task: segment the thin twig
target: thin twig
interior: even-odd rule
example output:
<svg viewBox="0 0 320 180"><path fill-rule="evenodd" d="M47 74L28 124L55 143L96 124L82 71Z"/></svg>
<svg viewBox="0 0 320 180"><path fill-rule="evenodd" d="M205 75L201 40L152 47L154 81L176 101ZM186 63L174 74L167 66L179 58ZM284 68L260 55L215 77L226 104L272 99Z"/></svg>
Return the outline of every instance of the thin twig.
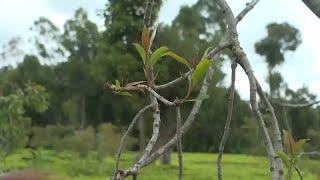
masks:
<svg viewBox="0 0 320 180"><path fill-rule="evenodd" d="M166 99L162 96L156 92L150 87L148 87L144 85L143 85L145 89L149 91L150 93L150 94L163 103L168 106L173 106L177 105L175 103L170 101Z"/></svg>
<svg viewBox="0 0 320 180"><path fill-rule="evenodd" d="M316 155L320 156L320 152L318 151L313 151L311 152L303 152L303 155Z"/></svg>
<svg viewBox="0 0 320 180"><path fill-rule="evenodd" d="M150 0L147 0L145 8L144 19L144 24L147 28L148 27L151 25L151 19L152 9L154 2L154 0L148 1Z"/></svg>
<svg viewBox="0 0 320 180"><path fill-rule="evenodd" d="M173 106L177 105L175 103L170 101L166 99L155 91L155 90L150 87L146 85L140 84L138 84L134 86L127 86L121 87L121 92L126 92L135 91L139 92L143 91L143 89L148 91L149 93L157 99L164 104L168 106ZM106 83L105 86L112 90L116 92L116 86L112 84Z"/></svg>
<svg viewBox="0 0 320 180"><path fill-rule="evenodd" d="M120 144L117 155L117 159L116 162L114 175L113 180L117 180L116 179L118 173L119 167L119 163L123 147L125 141L128 135L132 130L134 126L138 120L139 118L145 111L154 106L155 105L152 104L148 105L141 109L136 115L132 121L130 125L127 130L123 136L121 141Z"/></svg>
<svg viewBox="0 0 320 180"><path fill-rule="evenodd" d="M233 108L234 102L234 92L236 75L236 71L237 63L234 61L233 61L231 66L232 72L231 81L230 92L228 109L228 113L225 127L223 136L219 147L219 151L217 163L218 177L219 180L221 180L223 179L221 171L222 169L221 165L221 161L224 150L225 145L228 135L230 129L230 125L232 117Z"/></svg>
<svg viewBox="0 0 320 180"><path fill-rule="evenodd" d="M252 0L251 2L246 4L246 8L245 8L240 12L236 18L235 22L236 20L236 24L237 23L242 20L245 15L251 10L253 9L255 5L260 1L258 0Z"/></svg>
<svg viewBox="0 0 320 180"><path fill-rule="evenodd" d="M301 172L297 166L294 166L294 167L298 174L300 178L300 180L303 180L304 179L301 173Z"/></svg>
<svg viewBox="0 0 320 180"><path fill-rule="evenodd" d="M285 107L295 108L299 108L312 106L316 104L320 103L320 99L319 101L310 102L308 103L298 104L284 103L280 102L272 101L273 103L278 104Z"/></svg>
<svg viewBox="0 0 320 180"><path fill-rule="evenodd" d="M192 74L193 70L190 71L189 71L186 73L181 75L180 77L169 82L164 84L155 86L154 89L157 90L161 90L166 89L172 87L176 84L180 82L181 82Z"/></svg>
<svg viewBox="0 0 320 180"><path fill-rule="evenodd" d="M176 109L177 126L176 134L177 138L177 148L178 152L179 166L179 178L177 179L182 180L183 170L183 159L182 150L181 133L181 119L180 106L177 106Z"/></svg>
<svg viewBox="0 0 320 180"><path fill-rule="evenodd" d="M155 87L154 89L156 90L160 90L172 87L176 84L182 81L191 75L194 70L193 69L184 74L180 77L165 84L156 86ZM214 56L222 50L229 46L229 43L221 42L218 46L213 49L208 53L206 58L209 59L213 59Z"/></svg>

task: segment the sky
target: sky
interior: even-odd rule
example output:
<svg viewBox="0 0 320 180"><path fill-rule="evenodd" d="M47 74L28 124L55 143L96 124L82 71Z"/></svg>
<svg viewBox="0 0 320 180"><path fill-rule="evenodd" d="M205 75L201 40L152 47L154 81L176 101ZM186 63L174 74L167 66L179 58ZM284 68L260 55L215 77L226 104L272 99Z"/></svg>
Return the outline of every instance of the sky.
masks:
<svg viewBox="0 0 320 180"><path fill-rule="evenodd" d="M320 20L303 4L301 0L261 0L257 5L238 25L239 39L243 48L247 54L256 75L264 89L269 89L265 81L267 73L267 66L263 58L256 54L254 48L254 43L258 41L266 36L266 25L272 22L279 22L277 23L287 22L299 29L301 34L302 43L294 53L287 53L285 62L278 68L290 88L295 90L303 86L309 87L310 91L320 96L320 50L319 46L320 34ZM91 20L97 23L99 28L103 28L103 19L97 15L104 7L106 0L0 0L0 23L2 27L0 29L0 45L4 44L12 38L17 36L24 37L30 36L29 28L40 16L44 16L48 18L61 28L66 20L72 17L75 10L80 7L84 7L87 11ZM179 12L181 5L193 5L197 0L166 0L160 11L159 22L170 24ZM249 87L247 77L241 68L237 68L237 74L236 87L242 97L248 100L249 96ZM247 1L233 0L227 0L236 15L244 8ZM226 63L223 68L227 75L225 81L227 87L230 83L230 63ZM27 41L24 46L26 48ZM0 62L3 64L7 62Z"/></svg>

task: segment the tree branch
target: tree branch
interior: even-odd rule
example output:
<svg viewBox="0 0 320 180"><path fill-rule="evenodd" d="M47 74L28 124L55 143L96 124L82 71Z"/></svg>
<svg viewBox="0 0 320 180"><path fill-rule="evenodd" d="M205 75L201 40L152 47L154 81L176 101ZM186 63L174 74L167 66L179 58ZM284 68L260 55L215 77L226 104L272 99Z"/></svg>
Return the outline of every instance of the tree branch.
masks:
<svg viewBox="0 0 320 180"><path fill-rule="evenodd" d="M154 106L155 105L151 104L149 105L148 105L141 109L136 115L132 121L130 125L127 130L123 136L121 141L120 144L117 155L116 165L115 166L115 170L113 178L113 180L116 180L118 175L119 165L119 163L123 147L125 141L128 135L132 130L134 126L139 118L145 111Z"/></svg>
<svg viewBox="0 0 320 180"><path fill-rule="evenodd" d="M294 166L294 167L298 174L300 178L300 180L303 180L304 179L300 170L297 166Z"/></svg>
<svg viewBox="0 0 320 180"><path fill-rule="evenodd" d="M320 156L320 152L318 151L313 151L311 152L303 152L303 155L316 155Z"/></svg>
<svg viewBox="0 0 320 180"><path fill-rule="evenodd" d="M227 33L232 47L231 49L233 54L238 62L246 73L247 74L250 86L250 104L259 128L269 157L271 174L272 174L272 179L276 180L281 179L283 174L282 165L281 161L276 161L276 155L269 135L266 127L261 113L258 107L257 98L256 100L257 87L254 74L249 61L245 53L242 49L239 42L238 37L237 29L236 28L237 22L235 18L231 9L225 0L217 0L218 4L222 10L222 12L226 15L226 19L228 26Z"/></svg>
<svg viewBox="0 0 320 180"><path fill-rule="evenodd" d="M230 94L229 98L228 113L225 128L223 136L219 147L219 151L217 163L218 177L219 180L221 180L223 179L221 171L222 167L221 166L221 161L223 152L230 128L230 124L232 117L233 108L234 102L234 93L236 74L236 70L237 64L234 60L231 65L232 73L231 79Z"/></svg>
<svg viewBox="0 0 320 180"><path fill-rule="evenodd" d="M183 159L182 150L181 133L181 119L180 106L177 106L176 109L177 126L177 130L176 134L177 138L177 147L179 163L179 174L178 179L181 180L182 180L183 170Z"/></svg>
<svg viewBox="0 0 320 180"><path fill-rule="evenodd" d="M160 157L165 151L174 146L177 142L177 135L175 135L172 139L168 141L165 145L161 147L147 158L146 161L140 166L143 167L147 166L150 164ZM181 136L183 136L190 128L192 124L195 120L195 116L197 115L199 111L203 100L200 100L195 102L191 110L187 119L183 125L181 129ZM214 72L214 67L215 63L213 63L213 64L209 69L203 81L203 83L199 92L198 96L201 96L206 95L207 91L208 91L209 85L212 79L212 76ZM220 51L224 49L219 47ZM214 60L216 59L212 58L210 59Z"/></svg>
<svg viewBox="0 0 320 180"><path fill-rule="evenodd" d="M135 84L137 85L133 85L122 87L121 88L119 91L120 92L125 92L136 91L140 92L141 91L146 90L153 96L164 104L168 106L173 106L177 105L175 103L170 101L166 99L151 88L146 85L140 84ZM117 93L116 86L112 84L106 83L105 86L106 86L113 91Z"/></svg>
<svg viewBox="0 0 320 180"><path fill-rule="evenodd" d="M121 178L124 178L128 176L137 174L140 169L148 165L157 159L168 149L172 147L176 144L177 140L177 133L174 137L163 146L161 147L152 154L146 158L141 157L139 161L132 167L126 170L122 171L121 172ZM188 131L195 119L196 114L198 113L202 103L202 99L194 103L192 110L191 110L187 119L183 125L181 129L181 136L182 136ZM229 41L230 37L227 37L230 33L227 32L217 47L213 49L209 54L208 52L207 58L213 60L214 57L222 50L228 47L230 47L231 43L230 42L232 41ZM199 92L199 96L205 95L207 93L214 71L213 65L209 69L203 81L203 83ZM168 87L179 82L183 80L184 79L179 80L172 82L172 84L166 86ZM158 131L154 129L153 131L153 136L158 133L155 132ZM156 118L154 118L154 123L156 120ZM153 87L157 87L155 84ZM158 105L156 105L156 108L158 108ZM160 115L159 117L159 122L160 120ZM155 122L154 124L154 128L155 128ZM187 75L185 78L188 77ZM157 100L156 98L153 99ZM150 142L152 142L151 139Z"/></svg>
<svg viewBox="0 0 320 180"><path fill-rule="evenodd" d="M191 75L194 70L194 69L191 70L184 74L180 77L165 84L156 86L155 87L154 89L156 90L160 90L165 89L171 87L172 87L176 84L182 81ZM229 44L225 42L221 42L218 46L214 48L208 53L206 58L211 59L213 59L214 56L222 50L228 47L231 44Z"/></svg>
<svg viewBox="0 0 320 180"><path fill-rule="evenodd" d="M151 25L151 19L152 9L154 2L154 0L147 0L145 9L144 18L144 24L147 28L148 27Z"/></svg>
<svg viewBox="0 0 320 180"><path fill-rule="evenodd" d="M171 81L165 84L155 86L154 89L157 90L161 90L173 87L175 85L181 82L192 74L193 70L189 71L187 73L183 74L178 78Z"/></svg>
<svg viewBox="0 0 320 180"><path fill-rule="evenodd" d="M273 101L272 102L280 105L286 107L295 108L299 108L312 106L316 104L320 103L320 101L316 101L308 103L298 104L285 103Z"/></svg>
<svg viewBox="0 0 320 180"><path fill-rule="evenodd" d="M176 144L177 140L177 136L175 135L172 139L168 141L165 145L161 147L147 158L143 163L138 165L138 166L135 165L134 167L130 169L125 171L126 176L130 175L132 170L136 170L135 166L136 167L142 168L150 164L157 159L168 149L172 147ZM188 117L181 129L181 134L182 136L188 131L195 119L196 113L197 115L199 111L202 104L202 100L195 102L191 111L190 112ZM214 60L215 56L221 51L230 46L230 42L227 39L227 32L220 42L218 46L214 48L211 52L208 53L207 58L213 60ZM201 96L206 95L207 92L214 72L214 64L213 62L213 66L210 67L203 81L203 83L199 92L198 96Z"/></svg>
<svg viewBox="0 0 320 180"><path fill-rule="evenodd" d="M277 118L275 114L274 109L269 101L257 79L255 78L256 83L257 87L257 91L260 97L267 108L268 112L272 113L271 114L271 123L273 128L274 138L273 136L275 143L276 146L275 150L276 152L281 151L283 151L282 142L281 134L278 123ZM280 159L277 160L280 161Z"/></svg>
<svg viewBox="0 0 320 180"><path fill-rule="evenodd" d="M260 1L258 0L253 0L249 3L246 3L246 7L240 12L236 18L236 24L243 19L243 18L249 11L253 9L255 5Z"/></svg>

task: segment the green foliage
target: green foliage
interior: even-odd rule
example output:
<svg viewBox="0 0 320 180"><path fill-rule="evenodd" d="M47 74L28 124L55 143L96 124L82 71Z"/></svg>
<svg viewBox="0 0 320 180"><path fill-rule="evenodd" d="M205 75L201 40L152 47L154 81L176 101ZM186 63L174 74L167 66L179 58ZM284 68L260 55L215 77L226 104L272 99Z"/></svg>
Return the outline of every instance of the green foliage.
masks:
<svg viewBox="0 0 320 180"><path fill-rule="evenodd" d="M276 153L279 156L286 166L286 167L288 170L287 175L287 179L290 180L291 180L292 174L292 170L295 169L298 171L297 168L298 162L301 157L301 154L296 154L302 149L305 144L309 139L301 139L296 142L290 133L284 130L283 131L283 139L285 147L284 148L287 153L281 151Z"/></svg>
<svg viewBox="0 0 320 180"><path fill-rule="evenodd" d="M97 150L97 155L98 159L102 161L106 156L111 155L115 155L118 150L122 137L122 133L119 133L116 128L116 127L110 124L102 124L98 127L97 140L97 145L98 143ZM136 141L133 137L129 137L124 148L125 149L131 148L134 143L136 143Z"/></svg>
<svg viewBox="0 0 320 180"><path fill-rule="evenodd" d="M90 151L94 149L95 145L95 133L93 128L92 127L88 127L88 128L82 130L78 130L68 137L67 137L63 140L65 141L59 142L65 144L66 148L67 149L77 153L82 157L86 157Z"/></svg>
<svg viewBox="0 0 320 180"><path fill-rule="evenodd" d="M213 62L207 59L202 59L204 60L201 60L199 64L196 67L193 73L192 74L192 87L195 87L202 79L208 70L212 63Z"/></svg>
<svg viewBox="0 0 320 180"><path fill-rule="evenodd" d="M178 61L179 62L185 65L190 69L191 69L191 67L188 61L183 58L180 56L172 52L167 52L162 55L163 56L169 56L173 58L173 59Z"/></svg>
<svg viewBox="0 0 320 180"><path fill-rule="evenodd" d="M48 107L48 95L44 87L39 85L31 84L27 84L23 92L20 88L15 94L11 94L7 96L1 96L0 99L0 138L0 144L2 153L6 154L17 149L25 146L28 140L29 131L31 124L31 119L25 115L25 108L27 107L36 111L40 112L44 112Z"/></svg>
<svg viewBox="0 0 320 180"><path fill-rule="evenodd" d="M52 149L56 151L60 151L67 150L67 147L64 141L67 137L71 136L74 130L70 127L68 127L60 125L49 125L45 127L33 127L32 130L32 137L29 144L31 147L38 148Z"/></svg>
<svg viewBox="0 0 320 180"><path fill-rule="evenodd" d="M153 52L150 60L151 64L151 66L152 66L157 63L157 62L163 54L167 52L169 49L168 47L164 46L163 46L159 48Z"/></svg>
<svg viewBox="0 0 320 180"><path fill-rule="evenodd" d="M106 7L103 14L105 19L105 26L108 30L104 32L104 34L108 42L112 45L121 43L121 48L126 50L129 48L125 45L128 43L136 42L140 41L140 31L143 26L142 20L144 15L144 10L146 1L142 0L134 0L136 1L126 0L121 1L113 0L109 0L106 3ZM158 16L158 13L162 4L162 0L155 0L152 10L151 26L155 20Z"/></svg>
<svg viewBox="0 0 320 180"><path fill-rule="evenodd" d="M138 52L140 56L143 61L144 64L146 64L146 53L144 49L143 50L143 46L142 48L139 44L136 43L133 43L133 44Z"/></svg>
<svg viewBox="0 0 320 180"><path fill-rule="evenodd" d="M38 148L51 149L59 152L67 150L77 153L80 157L84 158L90 156L90 151L95 150L97 151L97 158L102 162L106 156L114 156L118 149L122 136L122 132L117 129L114 125L109 123L105 124L101 124L96 130L91 127L85 129L81 129L75 130L73 128L59 125L50 125L44 128L42 127L32 127L32 137L29 144L31 147ZM136 142L135 138L129 137L124 148L125 149L130 149Z"/></svg>
<svg viewBox="0 0 320 180"><path fill-rule="evenodd" d="M26 105L32 108L36 111L40 113L41 113L45 112L48 108L49 105L48 100L49 96L44 87L40 85L34 84L30 84L30 83L26 85L25 92L27 94L25 97L25 101Z"/></svg>

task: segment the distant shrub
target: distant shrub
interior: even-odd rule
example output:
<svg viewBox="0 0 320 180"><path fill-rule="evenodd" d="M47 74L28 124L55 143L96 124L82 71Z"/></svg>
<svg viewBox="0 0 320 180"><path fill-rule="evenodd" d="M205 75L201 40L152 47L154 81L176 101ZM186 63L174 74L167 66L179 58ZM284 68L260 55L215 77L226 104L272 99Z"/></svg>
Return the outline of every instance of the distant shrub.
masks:
<svg viewBox="0 0 320 180"><path fill-rule="evenodd" d="M88 127L88 128L82 130L78 130L73 133L74 134L64 139L64 146L69 150L71 150L78 153L81 157L85 157L88 155L89 151L94 150L95 144L95 132L93 128L92 127Z"/></svg>
<svg viewBox="0 0 320 180"><path fill-rule="evenodd" d="M98 127L97 138L97 156L100 161L108 155L113 155L117 153L119 146L121 140L124 133L118 130L117 129L116 127L109 123L104 123L106 124L102 124ZM126 146L123 148L130 148L137 142L135 138L129 136L126 141Z"/></svg>
<svg viewBox="0 0 320 180"><path fill-rule="evenodd" d="M45 128L41 127L33 127L32 130L32 137L31 137L29 145L32 147L36 148L40 148L41 147L47 149L52 149L58 151L65 150L65 145L63 141L66 137L73 133L73 132L72 128L60 125L49 125Z"/></svg>

